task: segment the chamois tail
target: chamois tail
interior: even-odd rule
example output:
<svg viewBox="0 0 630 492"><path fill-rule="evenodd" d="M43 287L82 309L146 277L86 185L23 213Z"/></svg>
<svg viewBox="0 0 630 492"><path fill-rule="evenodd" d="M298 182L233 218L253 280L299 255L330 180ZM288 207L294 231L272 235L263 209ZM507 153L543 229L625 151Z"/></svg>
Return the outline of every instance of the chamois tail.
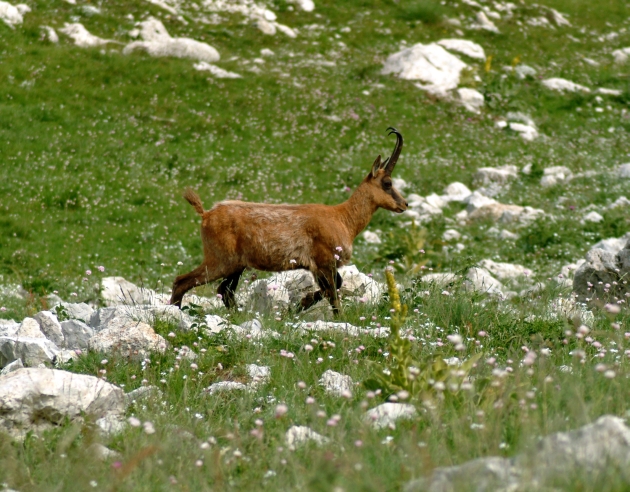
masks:
<svg viewBox="0 0 630 492"><path fill-rule="evenodd" d="M203 205L200 198L197 193L190 188L185 190L183 197L196 209L194 210L200 215L204 215L204 210Z"/></svg>

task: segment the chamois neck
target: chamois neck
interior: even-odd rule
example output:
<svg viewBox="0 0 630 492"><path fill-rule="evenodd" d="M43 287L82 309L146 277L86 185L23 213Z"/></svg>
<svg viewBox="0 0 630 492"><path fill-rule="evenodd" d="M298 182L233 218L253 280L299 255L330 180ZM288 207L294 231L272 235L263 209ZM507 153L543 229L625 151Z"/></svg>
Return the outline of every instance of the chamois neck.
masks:
<svg viewBox="0 0 630 492"><path fill-rule="evenodd" d="M375 202L365 183L362 183L354 192L348 200L336 206L340 213L342 222L347 226L349 231L353 234L353 239L367 226L378 207Z"/></svg>

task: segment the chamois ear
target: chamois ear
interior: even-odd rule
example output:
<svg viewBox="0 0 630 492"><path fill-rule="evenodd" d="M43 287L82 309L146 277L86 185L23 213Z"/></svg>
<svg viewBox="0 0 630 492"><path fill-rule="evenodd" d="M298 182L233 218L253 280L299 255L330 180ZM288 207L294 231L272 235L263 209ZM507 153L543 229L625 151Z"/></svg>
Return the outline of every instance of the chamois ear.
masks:
<svg viewBox="0 0 630 492"><path fill-rule="evenodd" d="M371 177L375 177L378 171L381 167L381 155L378 155L373 164L370 175Z"/></svg>

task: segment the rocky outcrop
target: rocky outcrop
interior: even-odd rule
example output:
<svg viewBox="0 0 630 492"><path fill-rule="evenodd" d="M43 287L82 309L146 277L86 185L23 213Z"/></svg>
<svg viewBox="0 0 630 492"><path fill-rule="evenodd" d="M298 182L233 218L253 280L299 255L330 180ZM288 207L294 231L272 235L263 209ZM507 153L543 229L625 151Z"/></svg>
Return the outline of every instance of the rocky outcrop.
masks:
<svg viewBox="0 0 630 492"><path fill-rule="evenodd" d="M0 377L0 429L16 437L22 437L28 430L41 431L61 424L67 419L74 420L89 415L95 418L112 417L123 417L125 410L125 402L123 390L94 376L75 374L60 370L40 368L22 368Z"/></svg>
<svg viewBox="0 0 630 492"><path fill-rule="evenodd" d="M404 488L405 492L449 492L457 490L466 490L482 492L500 490L504 491L549 490L567 490L561 484L570 485L575 478L594 480L599 480L611 466L617 479L630 484L630 475L627 470L630 463L630 431L622 419L612 416L603 416L593 423L574 431L557 433L543 438L533 450L510 459L495 457L476 459L457 466L438 468L428 478L412 481ZM552 486L561 488L547 488Z"/></svg>
<svg viewBox="0 0 630 492"><path fill-rule="evenodd" d="M574 275L573 284L573 290L578 296L577 301L584 302L594 300L598 301L615 302L620 299L625 299L625 295L629 292L628 279L630 272L630 240L619 252L614 252L614 244L606 245L606 249L594 247L586 255L585 262L580 265Z"/></svg>

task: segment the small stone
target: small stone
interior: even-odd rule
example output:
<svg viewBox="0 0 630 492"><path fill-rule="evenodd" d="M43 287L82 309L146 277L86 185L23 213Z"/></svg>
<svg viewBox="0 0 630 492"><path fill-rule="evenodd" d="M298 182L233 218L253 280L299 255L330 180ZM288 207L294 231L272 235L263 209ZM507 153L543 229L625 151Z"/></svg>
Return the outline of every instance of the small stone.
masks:
<svg viewBox="0 0 630 492"><path fill-rule="evenodd" d="M327 443L329 439L319 434L308 427L304 426L292 426L287 431L285 435L285 440L288 448L293 451L298 447L305 445L309 442L313 442L318 445L322 445Z"/></svg>
<svg viewBox="0 0 630 492"><path fill-rule="evenodd" d="M34 318L38 323L41 331L45 337L59 347L64 347L64 336L59 322L54 314L49 311L43 311L36 314Z"/></svg>
<svg viewBox="0 0 630 492"><path fill-rule="evenodd" d="M374 232L366 230L362 234L362 236L366 243L371 244L381 244L382 242L378 234Z"/></svg>
<svg viewBox="0 0 630 492"><path fill-rule="evenodd" d="M417 410L413 405L409 404L387 402L377 406L367 411L364 417L365 421L371 424L377 429L385 428L395 424L399 419L414 419L417 415Z"/></svg>
<svg viewBox="0 0 630 492"><path fill-rule="evenodd" d="M591 212L584 216L584 221L598 223L604 220L604 217L600 214L594 211L591 211Z"/></svg>
<svg viewBox="0 0 630 492"><path fill-rule="evenodd" d="M620 165L617 171L618 176L622 178L630 178L630 163L628 163Z"/></svg>
<svg viewBox="0 0 630 492"><path fill-rule="evenodd" d="M318 383L323 387L326 392L335 396L342 396L342 394L346 392L353 393L353 382L350 377L331 370L327 370L322 375Z"/></svg>

